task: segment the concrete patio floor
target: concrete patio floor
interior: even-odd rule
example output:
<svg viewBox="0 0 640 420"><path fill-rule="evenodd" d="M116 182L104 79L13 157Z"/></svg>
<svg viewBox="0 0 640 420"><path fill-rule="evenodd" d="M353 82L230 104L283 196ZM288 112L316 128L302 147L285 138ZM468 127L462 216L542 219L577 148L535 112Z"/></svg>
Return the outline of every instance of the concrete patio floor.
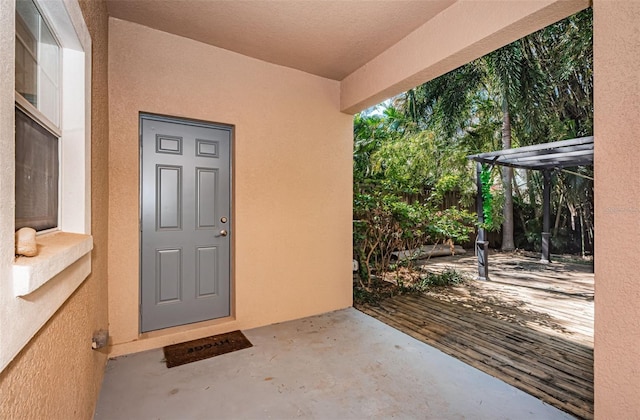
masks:
<svg viewBox="0 0 640 420"><path fill-rule="evenodd" d="M397 418L448 419L571 419L569 415L515 388L404 334L354 309L350 308L322 315L250 330L243 332L255 347L170 369L165 366L161 349L116 358L109 361L95 415L95 420L128 419L278 419L303 418L328 419Z"/></svg>

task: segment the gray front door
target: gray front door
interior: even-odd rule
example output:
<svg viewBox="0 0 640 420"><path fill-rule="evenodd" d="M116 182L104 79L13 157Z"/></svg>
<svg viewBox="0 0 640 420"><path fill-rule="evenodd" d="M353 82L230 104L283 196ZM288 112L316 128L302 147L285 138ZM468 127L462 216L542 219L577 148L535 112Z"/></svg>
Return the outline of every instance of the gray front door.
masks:
<svg viewBox="0 0 640 420"><path fill-rule="evenodd" d="M142 167L141 177L141 332L148 331L223 317L230 315L230 240L231 234L230 189L230 154L232 131L230 127L142 114L140 119Z"/></svg>

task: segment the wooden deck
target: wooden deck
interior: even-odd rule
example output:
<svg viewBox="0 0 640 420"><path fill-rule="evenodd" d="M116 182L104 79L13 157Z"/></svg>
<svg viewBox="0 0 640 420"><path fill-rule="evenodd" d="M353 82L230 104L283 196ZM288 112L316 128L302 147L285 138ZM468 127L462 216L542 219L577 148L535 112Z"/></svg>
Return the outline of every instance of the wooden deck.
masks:
<svg viewBox="0 0 640 420"><path fill-rule="evenodd" d="M472 281L465 285L437 290L420 295L402 295L385 300L378 306L357 306L360 310L422 341L579 418L593 419L593 275L589 266L565 263L541 264L536 259L512 254L496 254L491 256L490 282ZM475 273L475 260L472 256L430 260L427 264L430 271L452 266L460 271Z"/></svg>

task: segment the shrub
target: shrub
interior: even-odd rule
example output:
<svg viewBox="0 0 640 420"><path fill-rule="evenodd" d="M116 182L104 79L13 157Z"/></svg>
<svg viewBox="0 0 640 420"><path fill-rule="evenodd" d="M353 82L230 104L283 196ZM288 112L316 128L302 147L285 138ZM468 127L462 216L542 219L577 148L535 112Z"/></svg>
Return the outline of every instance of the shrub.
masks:
<svg viewBox="0 0 640 420"><path fill-rule="evenodd" d="M369 194L354 194L354 252L360 263L359 277L362 287L370 287L373 271L381 276L389 270L393 251L415 249L427 243L452 242L465 242L473 231L475 215L467 211L451 208L443 211L431 209L427 204L417 203L409 204L396 195L377 192Z"/></svg>

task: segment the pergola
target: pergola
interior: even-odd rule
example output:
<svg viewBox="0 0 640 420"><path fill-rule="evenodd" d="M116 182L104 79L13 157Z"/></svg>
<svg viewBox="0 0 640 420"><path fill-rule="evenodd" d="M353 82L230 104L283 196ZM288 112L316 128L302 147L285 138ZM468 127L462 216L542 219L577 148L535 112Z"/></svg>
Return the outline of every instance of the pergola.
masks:
<svg viewBox="0 0 640 420"><path fill-rule="evenodd" d="M543 199L543 223L541 261L546 263L550 262L550 237L551 177L552 171L558 170L568 167L575 167L593 164L593 154L594 140L593 136L585 137L548 143L472 155L467 158L477 161L477 184L478 188L477 201L477 210L479 226L484 223L482 185L480 175L483 164L492 166L494 165L542 171L544 180ZM478 256L478 271L480 280L486 280L488 276L488 244L485 229L480 226L476 243L476 252Z"/></svg>

